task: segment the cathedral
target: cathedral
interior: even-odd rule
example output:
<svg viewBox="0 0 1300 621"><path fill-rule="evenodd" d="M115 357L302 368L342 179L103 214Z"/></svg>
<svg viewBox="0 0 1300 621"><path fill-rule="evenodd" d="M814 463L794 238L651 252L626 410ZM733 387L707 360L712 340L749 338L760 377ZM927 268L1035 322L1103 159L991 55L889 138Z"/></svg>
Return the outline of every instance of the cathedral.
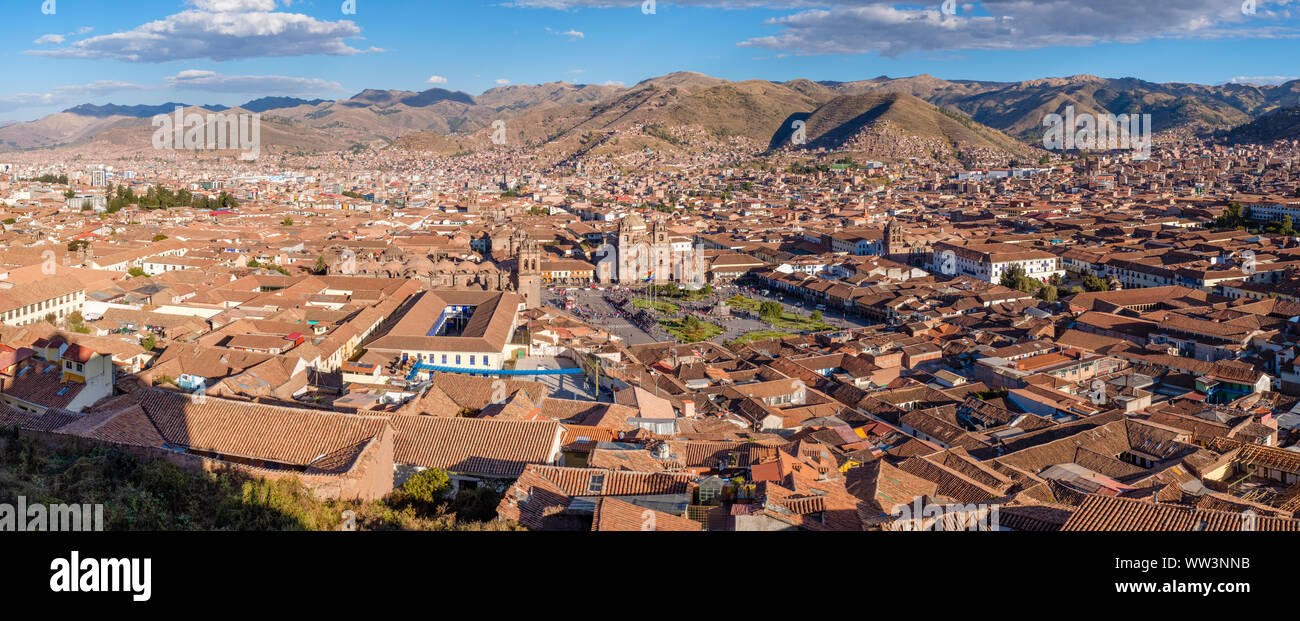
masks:
<svg viewBox="0 0 1300 621"><path fill-rule="evenodd" d="M882 252L883 257L895 262L920 267L928 266L932 259L933 248L928 244L922 241L908 239L904 232L900 223L895 219L891 218L885 228Z"/></svg>
<svg viewBox="0 0 1300 621"><path fill-rule="evenodd" d="M670 235L663 217L656 217L649 226L640 215L634 213L627 216L619 223L616 245L606 244L596 269L597 279L602 283L614 283L626 285L675 283L686 288L698 288L707 284L706 265L703 248L692 245L690 238Z"/></svg>
<svg viewBox="0 0 1300 621"><path fill-rule="evenodd" d="M541 264L543 257L541 246L538 241L530 237L521 227L515 230L509 239L507 247L501 257L494 257L502 271L513 275L510 288L523 298L528 308L537 308L543 304L541 289Z"/></svg>

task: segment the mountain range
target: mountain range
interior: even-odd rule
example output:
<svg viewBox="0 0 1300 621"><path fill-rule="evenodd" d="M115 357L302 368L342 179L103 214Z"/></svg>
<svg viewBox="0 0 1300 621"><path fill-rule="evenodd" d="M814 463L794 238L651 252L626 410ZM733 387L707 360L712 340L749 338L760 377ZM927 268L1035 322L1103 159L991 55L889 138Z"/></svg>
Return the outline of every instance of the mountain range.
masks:
<svg viewBox="0 0 1300 621"><path fill-rule="evenodd" d="M150 118L179 106L217 112L237 110L262 113L266 145L307 149L340 149L358 145L421 149L454 153L489 147L495 121L505 121L508 141L523 140L567 154L616 153L642 149L673 151L744 138L772 149L791 146L795 121L804 121L809 148L878 145L884 129L929 139L953 148L976 147L1023 154L1041 138L1043 116L1074 106L1076 113L1151 114L1155 132L1181 126L1230 136L1235 140L1278 139L1300 135L1291 110L1300 105L1300 79L1279 85L1155 83L1132 78L1111 79L1088 75L1009 82L946 80L927 75L842 82L800 79L783 82L752 80L734 82L689 71L649 79L631 86L585 85L562 82L498 87L477 95L437 88L421 91L368 89L342 100L263 97L233 108L219 105L81 105L29 122L0 125L0 151L109 144L130 148L131 136L151 134ZM1271 117L1279 118L1264 131L1248 128Z"/></svg>

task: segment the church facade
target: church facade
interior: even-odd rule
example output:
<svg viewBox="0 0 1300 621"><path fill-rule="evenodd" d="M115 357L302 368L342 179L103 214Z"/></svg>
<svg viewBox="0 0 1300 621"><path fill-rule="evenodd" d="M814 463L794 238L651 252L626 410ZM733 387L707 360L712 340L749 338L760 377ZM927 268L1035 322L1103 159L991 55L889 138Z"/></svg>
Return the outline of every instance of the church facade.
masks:
<svg viewBox="0 0 1300 621"><path fill-rule="evenodd" d="M692 244L690 239L671 235L663 218L658 216L649 226L639 214L627 215L620 223L614 244L604 244L602 254L596 268L597 279L602 283L614 283L623 285L675 283L685 288L699 288L707 283L706 263L703 248Z"/></svg>

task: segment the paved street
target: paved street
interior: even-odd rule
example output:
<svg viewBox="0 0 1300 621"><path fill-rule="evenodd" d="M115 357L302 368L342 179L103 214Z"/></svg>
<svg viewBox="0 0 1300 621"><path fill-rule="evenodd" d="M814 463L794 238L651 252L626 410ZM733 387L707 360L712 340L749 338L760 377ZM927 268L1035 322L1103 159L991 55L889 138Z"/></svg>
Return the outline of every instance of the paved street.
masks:
<svg viewBox="0 0 1300 621"><path fill-rule="evenodd" d="M547 386L551 397L562 399L592 401L597 400L593 387L587 380L587 375L540 375L529 378ZM577 366L574 362L565 358L543 356L521 358L516 363L516 369L521 370L552 369L573 368Z"/></svg>

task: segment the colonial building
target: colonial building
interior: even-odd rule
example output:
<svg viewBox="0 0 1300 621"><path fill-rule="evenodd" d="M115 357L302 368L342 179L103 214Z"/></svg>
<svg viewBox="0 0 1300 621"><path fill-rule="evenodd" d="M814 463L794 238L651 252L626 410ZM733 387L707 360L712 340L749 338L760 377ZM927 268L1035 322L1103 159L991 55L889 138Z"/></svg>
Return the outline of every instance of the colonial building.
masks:
<svg viewBox="0 0 1300 621"><path fill-rule="evenodd" d="M621 284L653 283L658 284L675 283L688 287L700 287L706 283L706 261L702 248L693 246L689 238L670 235L664 220L660 216L649 226L640 215L632 214L621 220L618 229L616 246L606 245L603 256L597 266L597 279L603 283L617 282Z"/></svg>

